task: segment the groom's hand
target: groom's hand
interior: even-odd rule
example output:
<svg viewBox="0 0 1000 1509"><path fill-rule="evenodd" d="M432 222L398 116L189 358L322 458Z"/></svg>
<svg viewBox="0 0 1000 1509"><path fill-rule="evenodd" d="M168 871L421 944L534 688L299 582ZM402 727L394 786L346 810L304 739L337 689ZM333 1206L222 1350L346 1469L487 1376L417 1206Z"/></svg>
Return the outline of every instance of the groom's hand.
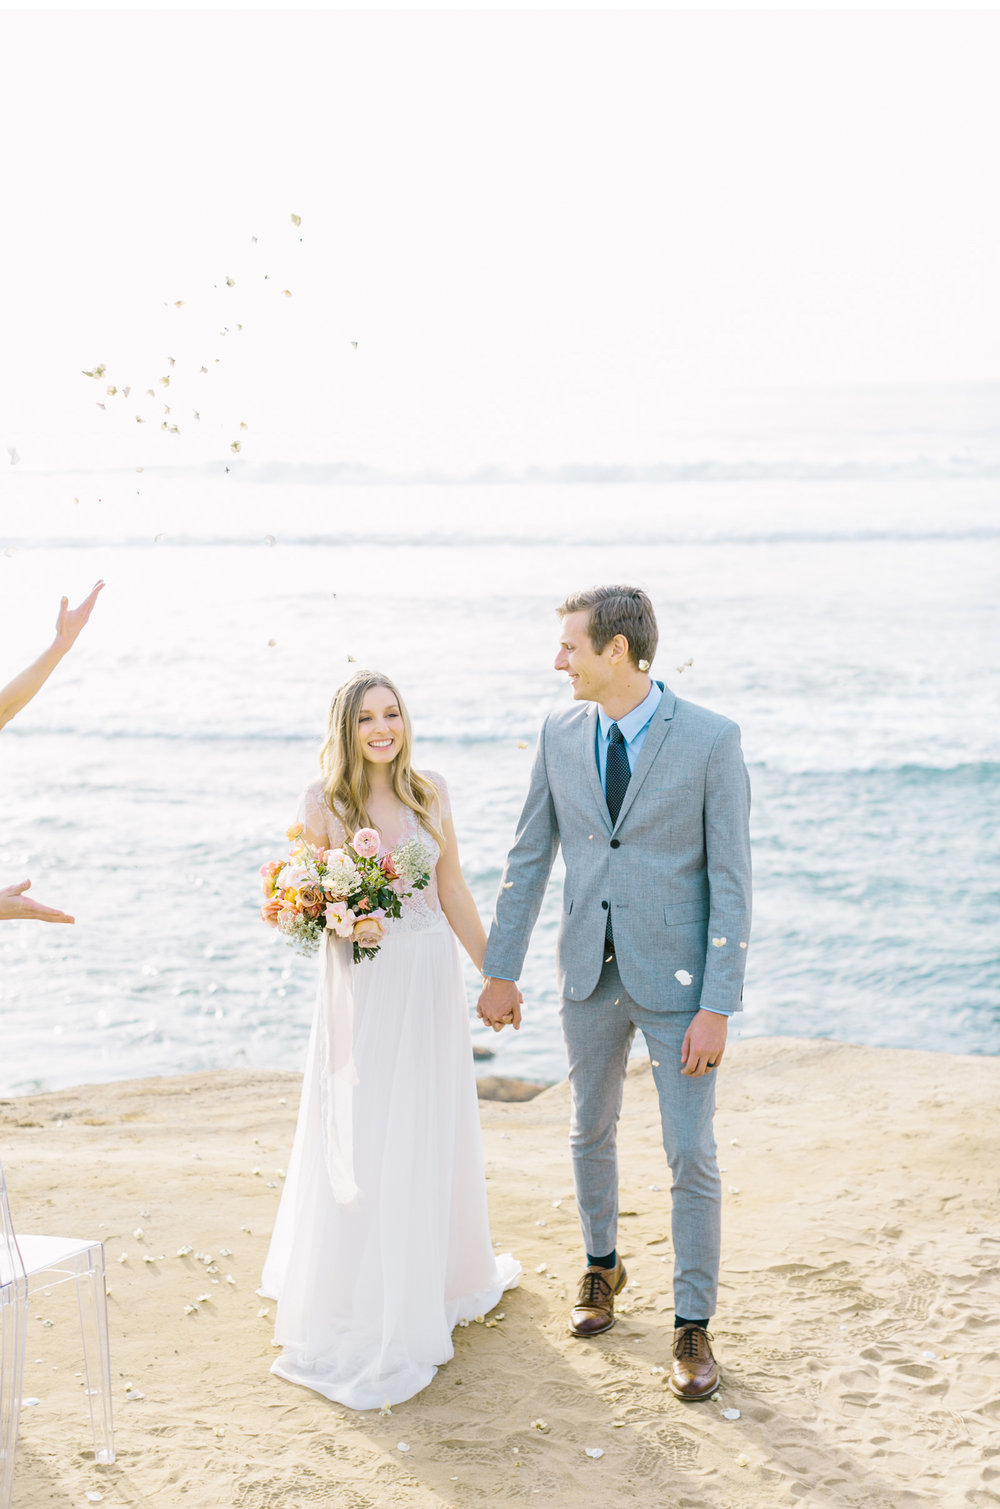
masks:
<svg viewBox="0 0 1000 1509"><path fill-rule="evenodd" d="M681 1056L682 1074L689 1076L701 1076L715 1069L722 1060L726 1043L728 1020L727 1016L700 1009L693 1018L683 1040Z"/></svg>
<svg viewBox="0 0 1000 1509"><path fill-rule="evenodd" d="M486 976L477 1007L477 1014L484 1023L497 1032L510 1023L516 1030L520 1028L522 995L515 982Z"/></svg>

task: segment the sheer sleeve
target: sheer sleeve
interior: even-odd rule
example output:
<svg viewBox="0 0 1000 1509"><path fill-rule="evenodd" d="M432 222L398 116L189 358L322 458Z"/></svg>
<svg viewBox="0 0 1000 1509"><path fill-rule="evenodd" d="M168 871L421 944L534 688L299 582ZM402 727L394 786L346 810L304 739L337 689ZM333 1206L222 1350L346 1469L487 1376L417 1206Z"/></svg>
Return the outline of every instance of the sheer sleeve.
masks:
<svg viewBox="0 0 1000 1509"><path fill-rule="evenodd" d="M422 772L426 779L433 783L436 789L438 799L437 804L441 821L449 819L452 815L450 797L447 785L444 779L439 773L430 770Z"/></svg>
<svg viewBox="0 0 1000 1509"><path fill-rule="evenodd" d="M314 782L305 791L300 800L295 822L303 826L305 840L316 847L337 847L342 841L342 827L326 802L322 782Z"/></svg>

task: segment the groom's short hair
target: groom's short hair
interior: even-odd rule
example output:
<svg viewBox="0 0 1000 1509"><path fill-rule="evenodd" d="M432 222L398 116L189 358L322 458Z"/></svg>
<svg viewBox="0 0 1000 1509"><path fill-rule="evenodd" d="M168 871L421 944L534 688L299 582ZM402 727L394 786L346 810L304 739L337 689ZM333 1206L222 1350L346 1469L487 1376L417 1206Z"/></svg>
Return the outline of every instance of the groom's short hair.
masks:
<svg viewBox="0 0 1000 1509"><path fill-rule="evenodd" d="M628 640L630 658L637 668L642 660L650 664L654 658L658 642L658 630L652 602L642 589L621 585L596 587L570 594L557 610L560 617L582 611L588 611L587 632L596 653L600 654L611 639L620 633Z"/></svg>

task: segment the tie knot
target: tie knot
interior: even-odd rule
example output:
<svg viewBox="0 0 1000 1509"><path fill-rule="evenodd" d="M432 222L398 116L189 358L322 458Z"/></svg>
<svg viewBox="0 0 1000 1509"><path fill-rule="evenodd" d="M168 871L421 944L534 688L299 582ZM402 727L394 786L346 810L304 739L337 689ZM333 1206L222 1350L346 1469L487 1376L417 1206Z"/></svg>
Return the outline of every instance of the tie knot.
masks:
<svg viewBox="0 0 1000 1509"><path fill-rule="evenodd" d="M612 723L609 733L610 742L614 744L624 744L624 737L617 723Z"/></svg>

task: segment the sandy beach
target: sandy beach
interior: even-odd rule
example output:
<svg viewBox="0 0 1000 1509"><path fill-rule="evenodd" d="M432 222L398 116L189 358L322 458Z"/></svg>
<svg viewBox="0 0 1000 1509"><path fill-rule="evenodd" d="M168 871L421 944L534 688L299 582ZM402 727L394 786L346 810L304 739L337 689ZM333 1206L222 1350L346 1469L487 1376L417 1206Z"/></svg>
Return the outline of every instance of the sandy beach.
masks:
<svg viewBox="0 0 1000 1509"><path fill-rule="evenodd" d="M255 1293L290 1145L298 1094L296 1075L233 1072L129 1081L0 1102L0 1149L20 1230L103 1238L107 1248L118 1464L94 1466L72 1287L33 1295L24 1392L39 1403L23 1409L14 1509L103 1504L283 1509L332 1504L340 1509L527 1504L572 1508L640 1502L682 1509L986 1506L1000 1504L1000 1233L998 1207L1000 1061L774 1037L734 1043L723 1067L717 1123L725 1198L722 1293L713 1332L724 1381L714 1401L682 1405L663 1386L671 1328L668 1184L648 1063L631 1066L622 1121L622 1249L631 1277L614 1330L586 1344L566 1334L566 1312L581 1262L566 1140L567 1086L558 1084L527 1103L482 1103L494 1239L524 1263L524 1280L486 1323L456 1331L456 1355L421 1395L391 1412L355 1414L271 1376L273 1306Z"/></svg>

